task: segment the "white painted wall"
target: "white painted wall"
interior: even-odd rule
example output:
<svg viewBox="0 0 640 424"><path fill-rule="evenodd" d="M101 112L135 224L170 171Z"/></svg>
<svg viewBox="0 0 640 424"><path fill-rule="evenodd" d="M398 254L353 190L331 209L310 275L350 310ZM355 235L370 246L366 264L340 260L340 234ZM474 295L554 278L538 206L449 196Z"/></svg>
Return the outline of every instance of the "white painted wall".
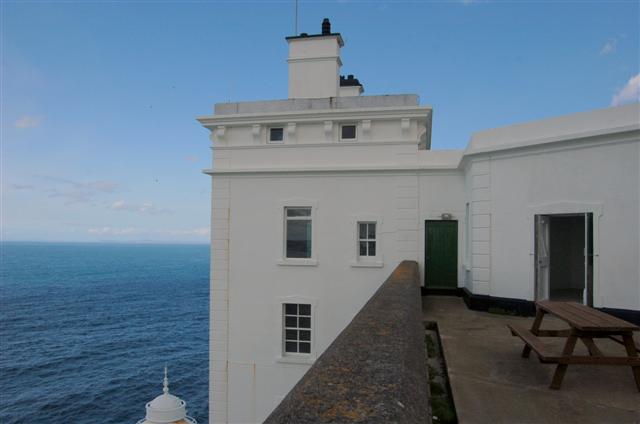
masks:
<svg viewBox="0 0 640 424"><path fill-rule="evenodd" d="M289 48L288 62L289 66L289 98L316 98L337 97L339 88L339 74L341 65L340 56L340 49L342 42L340 35L326 35L322 36L288 38Z"/></svg>
<svg viewBox="0 0 640 424"><path fill-rule="evenodd" d="M491 274L489 294L495 296L534 300L533 269L533 238L534 214L575 213L594 212L594 227L598 257L594 272L594 306L627 309L640 309L640 283L638 279L640 218L638 177L639 171L638 151L640 144L638 134L630 139L626 136L618 137L619 142L608 140L604 143L586 141L553 149L539 149L527 152L491 155L489 164L491 184Z"/></svg>
<svg viewBox="0 0 640 424"><path fill-rule="evenodd" d="M443 213L451 214L453 220L457 220L458 226L458 287L464 286L464 272L465 217L464 174L456 169L449 170L434 170L421 172L418 181L419 191L419 226L416 234L419 244L419 248L417 258L423 286L425 271L424 267L425 249L425 220L440 220Z"/></svg>
<svg viewBox="0 0 640 424"><path fill-rule="evenodd" d="M301 297L315 303L314 350L311 360L321 354L383 282L398 263L397 247L404 242L398 239L399 230L405 223L405 213L414 211L410 200L417 197L415 176L387 174L357 174L326 173L314 176L261 175L231 178L231 199L229 301L229 419L233 422L261 422L307 370L311 362L291 363L282 357L281 303L284 297ZM283 205L290 199L297 199L290 204L314 205L314 242L316 266L281 266L283 246ZM382 267L353 267L352 263L356 256L355 226L358 217L377 217L381 220L379 248L382 252ZM415 257L416 239L408 241ZM409 232L415 239L416 229L411 227ZM405 192L403 187L414 187Z"/></svg>

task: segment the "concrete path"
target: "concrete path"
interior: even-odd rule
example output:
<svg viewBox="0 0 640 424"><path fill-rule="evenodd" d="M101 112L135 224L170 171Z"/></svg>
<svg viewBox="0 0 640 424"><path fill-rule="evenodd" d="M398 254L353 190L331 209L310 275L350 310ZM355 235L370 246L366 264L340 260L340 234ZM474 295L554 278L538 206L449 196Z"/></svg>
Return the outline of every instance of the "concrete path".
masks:
<svg viewBox="0 0 640 424"><path fill-rule="evenodd" d="M423 309L424 319L438 323L458 417L462 423L640 423L640 393L636 390L630 367L570 365L564 379L562 389L558 391L548 388L556 365L539 363L534 352L528 360L520 357L523 344L518 338L512 336L506 327L506 323L516 323L529 327L534 319L508 316L468 310L460 297L428 296L423 298ZM599 339L595 341L603 352L624 355L624 347L608 340ZM542 328L566 328L561 321L545 315ZM558 343L558 353L562 350L563 340L545 338L548 342ZM575 353L582 352L589 354L583 344L579 341Z"/></svg>

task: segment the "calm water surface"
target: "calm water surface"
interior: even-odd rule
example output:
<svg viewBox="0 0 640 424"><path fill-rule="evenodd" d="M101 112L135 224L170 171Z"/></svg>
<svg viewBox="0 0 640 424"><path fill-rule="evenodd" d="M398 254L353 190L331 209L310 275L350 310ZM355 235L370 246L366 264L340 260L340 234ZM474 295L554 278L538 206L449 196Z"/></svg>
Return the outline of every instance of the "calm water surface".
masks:
<svg viewBox="0 0 640 424"><path fill-rule="evenodd" d="M19 423L134 423L144 416L144 404L161 393L163 364L169 365L170 391L186 400L189 413L201 423L207 423L208 357L208 299L209 245L153 245L42 243L23 243L3 242L0 248L0 424Z"/></svg>

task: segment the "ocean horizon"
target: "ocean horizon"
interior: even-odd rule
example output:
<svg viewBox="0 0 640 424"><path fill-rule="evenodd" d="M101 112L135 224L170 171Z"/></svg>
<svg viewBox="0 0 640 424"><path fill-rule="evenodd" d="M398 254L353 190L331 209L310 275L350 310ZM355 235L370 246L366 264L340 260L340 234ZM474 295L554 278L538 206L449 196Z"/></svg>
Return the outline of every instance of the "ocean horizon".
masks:
<svg viewBox="0 0 640 424"><path fill-rule="evenodd" d="M209 244L146 242L93 242L1 241L0 246L0 379L2 390L0 397L0 423L134 423L144 417L146 403L162 393L163 367L169 367L170 392L186 400L189 414L202 423L207 423L208 404Z"/></svg>

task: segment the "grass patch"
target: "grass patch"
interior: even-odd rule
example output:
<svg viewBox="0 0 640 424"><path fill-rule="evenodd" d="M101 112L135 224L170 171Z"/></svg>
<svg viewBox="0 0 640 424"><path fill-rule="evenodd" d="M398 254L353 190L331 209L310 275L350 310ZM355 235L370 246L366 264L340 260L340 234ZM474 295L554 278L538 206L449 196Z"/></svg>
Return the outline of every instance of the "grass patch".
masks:
<svg viewBox="0 0 640 424"><path fill-rule="evenodd" d="M437 337L437 326L433 325L425 334L425 341L428 357L427 369L428 373L428 380L430 396L430 403L432 418L432 422L436 424L455 424L458 422L452 398L449 390L447 373Z"/></svg>
<svg viewBox="0 0 640 424"><path fill-rule="evenodd" d="M442 396L446 393L445 389L439 384L437 382L431 381L430 382L430 392L432 397Z"/></svg>
<svg viewBox="0 0 640 424"><path fill-rule="evenodd" d="M435 378L435 377L440 375L440 371L431 365L428 365L428 371L430 379Z"/></svg>
<svg viewBox="0 0 640 424"><path fill-rule="evenodd" d="M442 397L432 397L431 401L433 422L450 424L448 423L457 423L456 415L455 412L446 398Z"/></svg>
<svg viewBox="0 0 640 424"><path fill-rule="evenodd" d="M426 335L425 337L428 357L433 358L435 358L438 354L437 350L436 349L435 344L433 340L431 335Z"/></svg>
<svg viewBox="0 0 640 424"><path fill-rule="evenodd" d="M514 316L516 315L515 312L496 307L491 307L486 310L490 313L498 315L503 315Z"/></svg>

